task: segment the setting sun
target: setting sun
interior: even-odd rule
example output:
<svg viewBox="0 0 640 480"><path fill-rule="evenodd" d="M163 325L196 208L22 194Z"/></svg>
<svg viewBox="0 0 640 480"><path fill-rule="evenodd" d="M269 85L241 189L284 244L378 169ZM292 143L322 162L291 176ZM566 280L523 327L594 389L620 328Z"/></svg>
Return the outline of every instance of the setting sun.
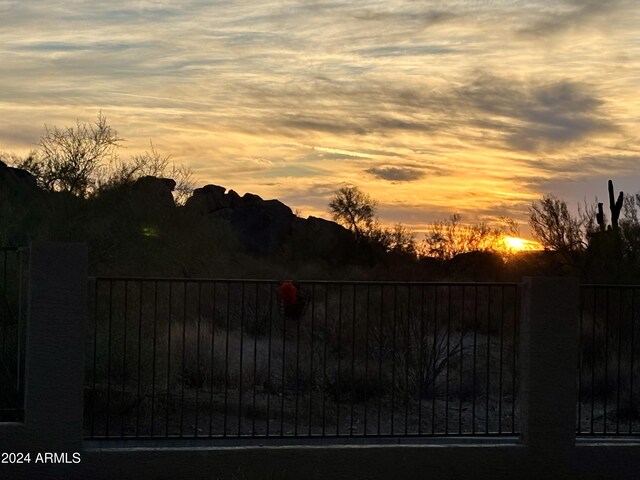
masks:
<svg viewBox="0 0 640 480"><path fill-rule="evenodd" d="M502 249L508 253L516 253L524 251L530 251L541 250L541 245L537 242L517 237L505 236L502 241L503 242Z"/></svg>

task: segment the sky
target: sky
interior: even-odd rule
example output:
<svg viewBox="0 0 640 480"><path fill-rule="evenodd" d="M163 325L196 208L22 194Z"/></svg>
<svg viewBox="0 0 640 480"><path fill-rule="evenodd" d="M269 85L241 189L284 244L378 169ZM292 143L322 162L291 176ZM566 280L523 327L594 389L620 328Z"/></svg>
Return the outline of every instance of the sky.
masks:
<svg viewBox="0 0 640 480"><path fill-rule="evenodd" d="M464 222L487 221L506 215L519 220L523 237L528 237L527 210L531 202L550 192L573 204L607 198L606 181L613 178L616 190L640 191L640 3L636 0L531 0L421 1L417 0L181 1L0 0L0 151L24 154L36 146L45 125L62 127L95 120L100 110L125 141L120 154L124 158L148 149L150 140L158 151L194 169L199 186L210 183L282 201L302 214L328 217L327 204L338 187L355 185L376 199L382 223L401 222L419 232L435 220L460 212Z"/></svg>

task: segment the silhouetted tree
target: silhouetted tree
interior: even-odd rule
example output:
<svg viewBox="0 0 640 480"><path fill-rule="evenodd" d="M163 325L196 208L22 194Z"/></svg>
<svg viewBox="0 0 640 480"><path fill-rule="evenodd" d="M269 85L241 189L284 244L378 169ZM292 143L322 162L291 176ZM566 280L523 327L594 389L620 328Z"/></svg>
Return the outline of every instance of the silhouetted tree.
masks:
<svg viewBox="0 0 640 480"><path fill-rule="evenodd" d="M40 187L49 191L68 192L77 197L86 197L133 182L145 176L166 177L176 180L175 196L178 203L182 204L191 193L195 185L192 170L188 167L172 163L169 156L161 155L151 142L149 151L133 156L129 161L122 161L118 156L118 150L123 141L108 123L106 118L101 112L94 123L82 123L78 120L75 127L58 128L45 126L45 133L38 142L39 148L29 153L27 157L19 159L14 156L4 156L11 159L11 163L30 172L35 176Z"/></svg>
<svg viewBox="0 0 640 480"><path fill-rule="evenodd" d="M373 227L375 223L376 202L367 194L363 192L356 186L343 187L338 190L329 204L329 210L334 220L347 228L359 239L366 235Z"/></svg>
<svg viewBox="0 0 640 480"><path fill-rule="evenodd" d="M376 258L377 252L382 253L390 252L409 255L415 258L416 252L414 234L399 222L392 229L381 227L376 212L377 203L368 195L355 186L340 188L335 194L328 206L334 220L346 227L355 235L357 241L368 247L372 256Z"/></svg>
<svg viewBox="0 0 640 480"><path fill-rule="evenodd" d="M625 249L625 254L630 264L637 265L640 260L640 192L632 196L628 196L624 197L623 214L620 224L620 230Z"/></svg>
<svg viewBox="0 0 640 480"><path fill-rule="evenodd" d="M387 243L387 248L389 252L413 256L414 258L417 254L417 249L415 240L415 236L412 231L411 231L401 223L397 223L391 230L387 230L386 234L388 238Z"/></svg>
<svg viewBox="0 0 640 480"><path fill-rule="evenodd" d="M105 116L101 112L94 123L82 123L77 121L76 126L63 128L45 126L45 133L39 141L39 148L18 165L31 172L37 179L41 187L53 191L65 191L77 196L85 196L95 190L97 181L97 174L104 165L117 159L117 150L122 141L115 130L108 124Z"/></svg>
<svg viewBox="0 0 640 480"><path fill-rule="evenodd" d="M586 236L583 223L580 219L571 215L565 201L553 195L545 195L541 200L533 202L529 210L529 222L534 238L543 245L544 249L566 252L574 252L584 250L586 246Z"/></svg>
<svg viewBox="0 0 640 480"><path fill-rule="evenodd" d="M170 155L161 155L150 141L150 149L141 154L135 155L127 162L119 160L103 173L98 180L98 190L102 191L117 187L121 185L130 184L145 176L161 177L174 179L176 183L174 191L175 200L179 204L184 204L193 191L196 182L193 177L193 169L184 165L177 165L170 161Z"/></svg>
<svg viewBox="0 0 640 480"><path fill-rule="evenodd" d="M486 251L495 251L499 250L505 236L510 235L515 236L519 235L517 224L512 219L502 218L500 224L493 225L483 222L467 225L461 224L461 215L456 213L445 219L434 222L425 236L423 250L426 255L442 259L450 259L459 254L471 252Z"/></svg>

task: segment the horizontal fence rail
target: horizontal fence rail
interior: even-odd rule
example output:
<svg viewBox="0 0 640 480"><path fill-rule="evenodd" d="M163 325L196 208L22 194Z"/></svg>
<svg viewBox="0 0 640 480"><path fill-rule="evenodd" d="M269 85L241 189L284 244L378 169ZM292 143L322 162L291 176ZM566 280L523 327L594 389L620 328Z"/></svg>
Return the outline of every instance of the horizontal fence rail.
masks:
<svg viewBox="0 0 640 480"><path fill-rule="evenodd" d="M584 436L617 436L640 435L640 363L636 351L640 344L637 337L640 332L640 286L592 285L582 285L581 291L580 340L580 357L578 381L579 391L577 433Z"/></svg>
<svg viewBox="0 0 640 480"><path fill-rule="evenodd" d="M516 434L517 420L517 341L518 293L516 284L458 284L317 282L282 283L275 281L95 278L92 289L93 324L88 337L85 401L85 437L90 438L192 437L340 437L385 436L486 435Z"/></svg>
<svg viewBox="0 0 640 480"><path fill-rule="evenodd" d="M24 417L24 343L25 337L23 311L22 261L21 252L18 248L10 247L0 248L0 421L5 422L22 421Z"/></svg>

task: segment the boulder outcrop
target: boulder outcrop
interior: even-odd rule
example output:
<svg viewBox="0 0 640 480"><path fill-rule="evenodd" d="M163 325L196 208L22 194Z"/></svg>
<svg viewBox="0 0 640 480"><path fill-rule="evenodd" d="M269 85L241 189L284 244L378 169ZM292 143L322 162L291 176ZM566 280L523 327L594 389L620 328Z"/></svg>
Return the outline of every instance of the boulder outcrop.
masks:
<svg viewBox="0 0 640 480"><path fill-rule="evenodd" d="M201 188L196 189L186 203L186 208L213 219L228 220L232 228L247 251L260 254L271 254L281 250L283 246L290 244L293 255L298 257L306 255L310 258L321 258L326 260L334 258L347 258L355 245L353 237L350 232L334 222L315 217L304 219L295 216L289 207L277 200L263 200L260 196L246 192L242 197L233 190L226 191L224 187L216 185L208 185Z"/></svg>
<svg viewBox="0 0 640 480"><path fill-rule="evenodd" d="M37 185L36 178L29 172L23 169L16 168L7 166L4 162L0 161L0 184L4 189L37 190Z"/></svg>
<svg viewBox="0 0 640 480"><path fill-rule="evenodd" d="M175 204L172 192L175 188L176 184L175 180L164 178L159 178L151 176L145 176L137 180L132 184L131 189L134 202L145 209L168 208L175 206Z"/></svg>
<svg viewBox="0 0 640 480"><path fill-rule="evenodd" d="M310 215L307 219L297 218L293 226L293 243L298 250L292 253L297 257L317 258L331 262L348 262L354 255L356 247L356 242L354 236L345 228L334 222Z"/></svg>
<svg viewBox="0 0 640 480"><path fill-rule="evenodd" d="M207 214L215 212L219 210L231 207L231 197L225 194L227 188L217 185L210 184L203 187L195 189L192 194L192 196L187 199L185 206L192 210L202 214Z"/></svg>
<svg viewBox="0 0 640 480"><path fill-rule="evenodd" d="M253 199L248 203L242 202L238 207L233 209L230 222L239 239L249 252L263 254L268 254L277 251L290 237L292 223L295 217L290 208L278 200L257 201Z"/></svg>
<svg viewBox="0 0 640 480"><path fill-rule="evenodd" d="M211 184L194 190L192 196L187 200L185 207L190 210L214 219L228 220L240 241L249 252L263 254L269 254L277 250L289 237L294 216L290 208L276 200L264 200L258 195L247 193L241 197L238 193L233 190L226 191L226 187Z"/></svg>

